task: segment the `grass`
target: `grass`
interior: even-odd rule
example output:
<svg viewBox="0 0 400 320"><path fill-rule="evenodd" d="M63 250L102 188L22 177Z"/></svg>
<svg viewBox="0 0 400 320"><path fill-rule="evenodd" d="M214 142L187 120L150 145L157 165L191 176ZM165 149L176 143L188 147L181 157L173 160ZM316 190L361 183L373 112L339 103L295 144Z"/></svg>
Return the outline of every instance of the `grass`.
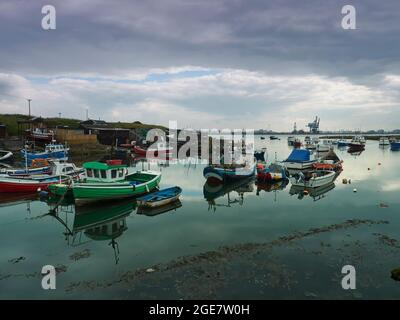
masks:
<svg viewBox="0 0 400 320"><path fill-rule="evenodd" d="M6 125L8 134L10 136L14 136L18 134L18 120L28 120L30 116L19 114L0 114L0 124ZM137 121L132 123L122 122L111 122L107 123L107 127L112 128L137 129L138 131L145 132L150 129L157 128L164 130L168 129L162 126L150 124L144 124ZM73 129L78 129L80 124L81 120L76 119L64 118L43 118L45 124L50 128L54 128L57 126L67 126Z"/></svg>

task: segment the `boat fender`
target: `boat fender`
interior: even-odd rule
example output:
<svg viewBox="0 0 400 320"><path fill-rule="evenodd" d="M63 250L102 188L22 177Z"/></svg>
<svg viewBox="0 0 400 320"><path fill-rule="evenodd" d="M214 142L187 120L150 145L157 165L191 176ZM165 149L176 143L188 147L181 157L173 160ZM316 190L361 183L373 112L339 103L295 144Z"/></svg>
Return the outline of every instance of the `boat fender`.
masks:
<svg viewBox="0 0 400 320"><path fill-rule="evenodd" d="M149 192L149 190L148 185L144 186L146 187L146 191Z"/></svg>
<svg viewBox="0 0 400 320"><path fill-rule="evenodd" d="M40 186L37 190L38 194L39 192L40 194L41 190Z"/></svg>
<svg viewBox="0 0 400 320"><path fill-rule="evenodd" d="M303 193L304 195L308 195L309 194L308 190L304 190Z"/></svg>

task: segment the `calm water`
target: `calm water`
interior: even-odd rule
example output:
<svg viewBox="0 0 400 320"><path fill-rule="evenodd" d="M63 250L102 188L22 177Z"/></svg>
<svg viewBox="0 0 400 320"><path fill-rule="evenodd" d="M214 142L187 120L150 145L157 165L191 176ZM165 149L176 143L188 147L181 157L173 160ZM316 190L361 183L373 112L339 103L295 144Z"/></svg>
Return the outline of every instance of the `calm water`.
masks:
<svg viewBox="0 0 400 320"><path fill-rule="evenodd" d="M390 271L400 266L400 215L400 153L380 148L377 141L368 141L364 153L354 157L343 150L335 150L344 161L344 170L333 185L323 194L314 197L297 195L290 185L260 189L251 181L235 187L231 191L208 188L202 175L203 166L175 165L160 168L153 164L152 168L162 170L162 187L178 185L182 188L181 207L153 216L138 214L133 201L88 208L76 215L74 206L67 203L58 208L57 218L48 214L50 206L34 198L0 196L0 221L1 246L0 255L0 298L189 298L399 298L400 283L390 279ZM283 160L291 151L284 136L280 141L261 140L256 137L258 147L267 146L269 160ZM58 266L57 290L47 291L41 289L41 267L48 264ZM354 265L357 271L357 290L344 291L341 287L341 267L347 264ZM344 222L350 219L360 219L360 223L345 227ZM310 234L305 234L310 228L330 227L323 232L315 231ZM220 254L204 259L196 259L211 251ZM154 268L155 272L132 274L136 271ZM298 235L292 240L275 241L289 235ZM351 179L351 184L342 184L342 178ZM174 260L181 261L181 265L170 262ZM240 244L251 244L244 249ZM110 228L107 236L106 225Z"/></svg>

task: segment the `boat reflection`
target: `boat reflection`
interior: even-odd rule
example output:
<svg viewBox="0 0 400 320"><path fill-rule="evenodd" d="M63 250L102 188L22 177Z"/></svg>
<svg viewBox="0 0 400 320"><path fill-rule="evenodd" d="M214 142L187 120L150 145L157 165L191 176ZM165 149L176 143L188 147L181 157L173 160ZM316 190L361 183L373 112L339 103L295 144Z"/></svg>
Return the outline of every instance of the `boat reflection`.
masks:
<svg viewBox="0 0 400 320"><path fill-rule="evenodd" d="M153 207L155 208L149 207L139 207L136 214L150 216L154 216L162 214L173 210L175 211L179 208L182 207L182 203L179 199L171 203L158 207Z"/></svg>
<svg viewBox="0 0 400 320"><path fill-rule="evenodd" d="M309 188L301 186L296 186L292 185L289 192L290 195L297 195L297 198L300 200L308 196L314 200L315 202L324 198L328 192L335 188L335 184L336 183L332 182L328 184L317 188Z"/></svg>
<svg viewBox="0 0 400 320"><path fill-rule="evenodd" d="M347 152L351 155L355 157L360 156L363 152L365 150L357 150L349 148Z"/></svg>
<svg viewBox="0 0 400 320"><path fill-rule="evenodd" d="M119 247L116 240L127 230L126 218L132 213L136 206L135 201L127 201L116 204L100 204L81 207L76 207L73 205L63 205L59 203L55 211L51 211L50 215L55 218L64 225L67 243L72 246L78 246L86 243L90 241L108 241L114 252L115 263L119 263ZM72 213L73 221L71 227L68 218ZM83 234L88 240L86 241L81 238Z"/></svg>
<svg viewBox="0 0 400 320"><path fill-rule="evenodd" d="M27 204L28 204L33 201L38 199L38 195L37 194L27 193L28 194L22 193L0 193L0 207L4 207L17 205L26 203Z"/></svg>
<svg viewBox="0 0 400 320"><path fill-rule="evenodd" d="M270 192L284 190L288 184L289 180L287 179L286 179L272 183L257 181L256 182L257 189L256 193L257 197L260 193L260 191Z"/></svg>
<svg viewBox="0 0 400 320"><path fill-rule="evenodd" d="M208 210L216 211L216 207L231 207L232 204L236 204L243 205L244 199L244 193L250 193L254 191L254 184L255 180L252 176L252 178L243 179L235 181L228 182L221 184L214 184L207 181L206 182L203 187L203 194L209 205ZM215 203L217 199L225 196L227 195L227 204L221 204ZM237 197L232 199L231 192L236 192L238 195L238 199Z"/></svg>

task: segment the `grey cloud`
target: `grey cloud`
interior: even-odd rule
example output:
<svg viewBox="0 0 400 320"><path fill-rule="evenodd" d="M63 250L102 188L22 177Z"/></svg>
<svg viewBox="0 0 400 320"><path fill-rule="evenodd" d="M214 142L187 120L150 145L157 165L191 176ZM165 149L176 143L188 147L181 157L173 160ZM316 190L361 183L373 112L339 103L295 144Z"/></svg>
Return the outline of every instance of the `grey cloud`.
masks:
<svg viewBox="0 0 400 320"><path fill-rule="evenodd" d="M187 0L147 1L93 1L52 1L57 10L57 31L43 31L40 27L40 8L49 1L7 0L1 7L0 38L3 47L0 53L0 70L10 72L56 74L62 72L81 72L118 73L128 69L188 65L237 68L266 71L277 74L292 74L317 73L363 77L378 73L399 72L399 26L397 14L400 8L400 3L395 0L380 2L374 0L352 1L357 10L358 30L344 31L340 26L342 6L348 2L340 1L308 1L282 0L276 1L254 0L224 0L202 1Z"/></svg>

